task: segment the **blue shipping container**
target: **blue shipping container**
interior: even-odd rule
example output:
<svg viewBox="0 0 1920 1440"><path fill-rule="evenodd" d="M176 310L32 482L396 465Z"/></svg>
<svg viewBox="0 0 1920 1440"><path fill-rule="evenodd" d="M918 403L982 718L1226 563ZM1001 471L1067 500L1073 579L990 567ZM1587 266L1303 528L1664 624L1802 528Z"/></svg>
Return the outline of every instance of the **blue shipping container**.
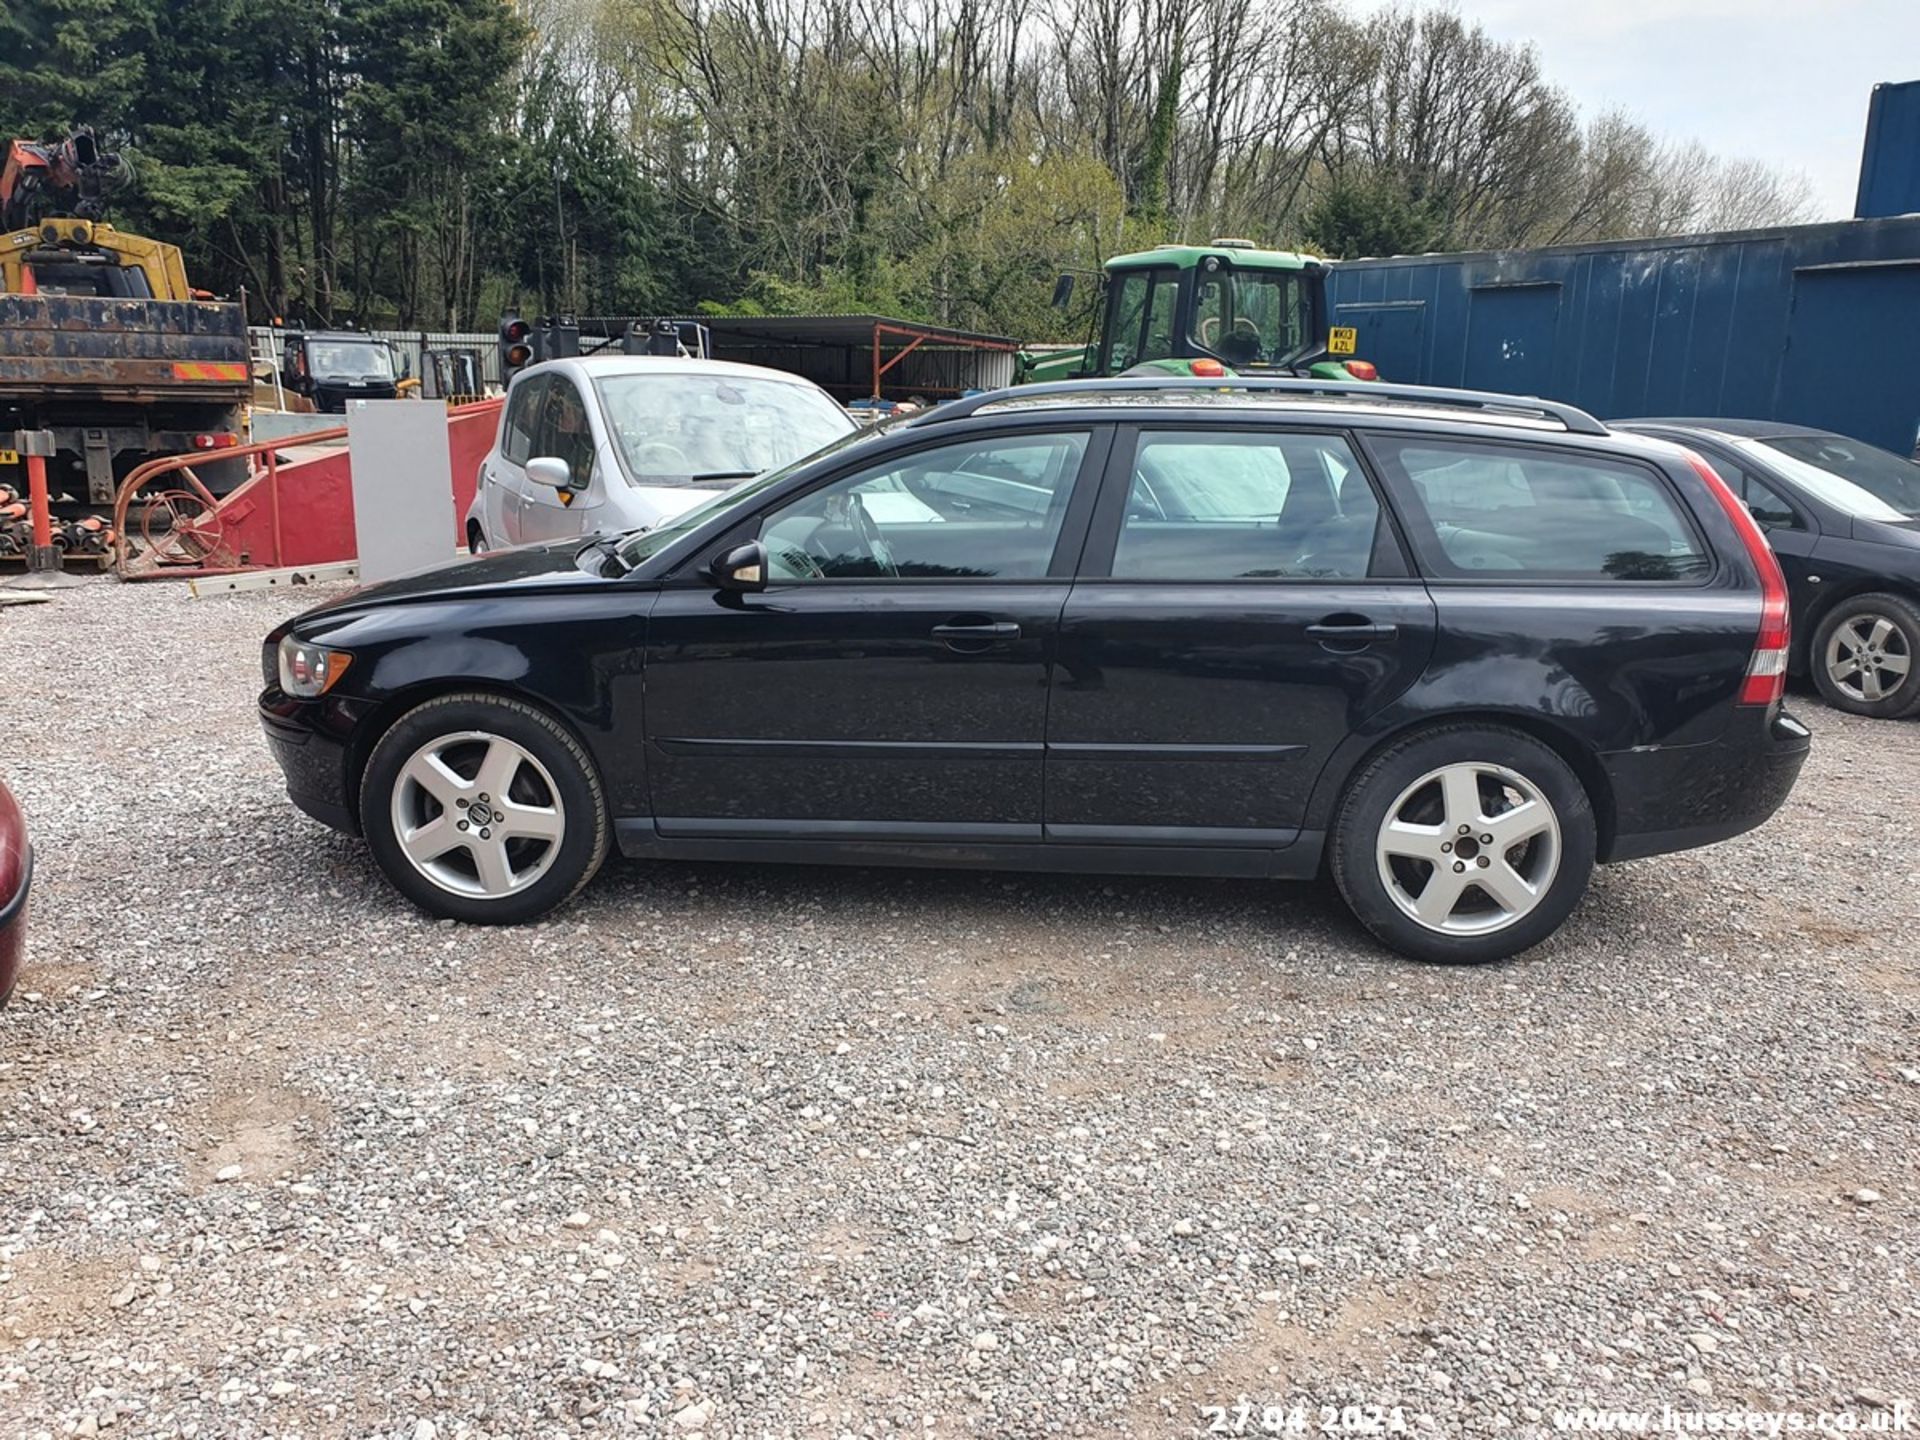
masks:
<svg viewBox="0 0 1920 1440"><path fill-rule="evenodd" d="M1329 280L1334 324L1358 329L1358 356L1373 361L1385 379L1533 395L1574 403L1604 418L1689 415L1779 419L1839 431L1907 455L1920 440L1920 215L1746 232L1523 250L1359 260L1336 265Z"/></svg>

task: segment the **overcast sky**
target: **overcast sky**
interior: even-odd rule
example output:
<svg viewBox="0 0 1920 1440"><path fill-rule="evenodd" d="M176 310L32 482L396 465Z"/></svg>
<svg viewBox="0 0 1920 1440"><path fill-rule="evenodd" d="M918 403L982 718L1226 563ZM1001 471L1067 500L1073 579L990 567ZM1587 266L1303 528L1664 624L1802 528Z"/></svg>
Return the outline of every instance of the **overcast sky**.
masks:
<svg viewBox="0 0 1920 1440"><path fill-rule="evenodd" d="M1851 217L1869 94L1874 82L1920 79L1920 0L1457 0L1453 7L1499 39L1535 42L1548 76L1571 94L1587 116L1617 105L1668 137L1699 139L1717 153L1755 158L1807 173L1822 219ZM1361 14L1380 8L1385 0L1347 0Z"/></svg>

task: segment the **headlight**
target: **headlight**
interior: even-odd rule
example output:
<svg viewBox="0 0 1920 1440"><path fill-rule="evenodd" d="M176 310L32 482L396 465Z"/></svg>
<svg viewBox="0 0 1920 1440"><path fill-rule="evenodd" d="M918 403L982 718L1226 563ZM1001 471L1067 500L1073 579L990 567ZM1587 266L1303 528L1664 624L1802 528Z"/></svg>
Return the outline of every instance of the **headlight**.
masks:
<svg viewBox="0 0 1920 1440"><path fill-rule="evenodd" d="M292 698L313 699L323 695L342 677L352 660L349 652L325 647L288 634L280 643L278 657L279 684L281 691Z"/></svg>

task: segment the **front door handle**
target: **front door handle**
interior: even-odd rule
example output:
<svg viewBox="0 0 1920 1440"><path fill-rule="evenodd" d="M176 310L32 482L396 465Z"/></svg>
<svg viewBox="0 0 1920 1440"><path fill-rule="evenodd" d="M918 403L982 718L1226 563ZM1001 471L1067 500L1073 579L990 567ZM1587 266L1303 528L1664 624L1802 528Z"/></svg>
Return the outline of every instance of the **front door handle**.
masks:
<svg viewBox="0 0 1920 1440"><path fill-rule="evenodd" d="M1013 622L990 622L986 623L951 623L936 625L931 632L933 637L944 642L974 643L1008 641L1019 638L1021 631L1020 624Z"/></svg>

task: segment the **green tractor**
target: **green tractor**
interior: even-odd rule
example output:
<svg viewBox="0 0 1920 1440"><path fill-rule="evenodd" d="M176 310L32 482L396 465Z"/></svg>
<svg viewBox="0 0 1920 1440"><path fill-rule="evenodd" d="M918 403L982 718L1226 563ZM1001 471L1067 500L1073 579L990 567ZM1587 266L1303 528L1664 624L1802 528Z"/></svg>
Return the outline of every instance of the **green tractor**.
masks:
<svg viewBox="0 0 1920 1440"><path fill-rule="evenodd" d="M1356 337L1351 329L1327 327L1326 262L1308 255L1257 249L1249 240L1221 239L1204 246L1171 245L1111 258L1103 267L1100 336L1085 346L1022 351L1017 360L1017 382L1159 373L1180 376L1289 375L1343 381L1378 379L1373 364L1353 357ZM1071 300L1075 277L1062 274L1055 288L1054 305L1064 308Z"/></svg>

